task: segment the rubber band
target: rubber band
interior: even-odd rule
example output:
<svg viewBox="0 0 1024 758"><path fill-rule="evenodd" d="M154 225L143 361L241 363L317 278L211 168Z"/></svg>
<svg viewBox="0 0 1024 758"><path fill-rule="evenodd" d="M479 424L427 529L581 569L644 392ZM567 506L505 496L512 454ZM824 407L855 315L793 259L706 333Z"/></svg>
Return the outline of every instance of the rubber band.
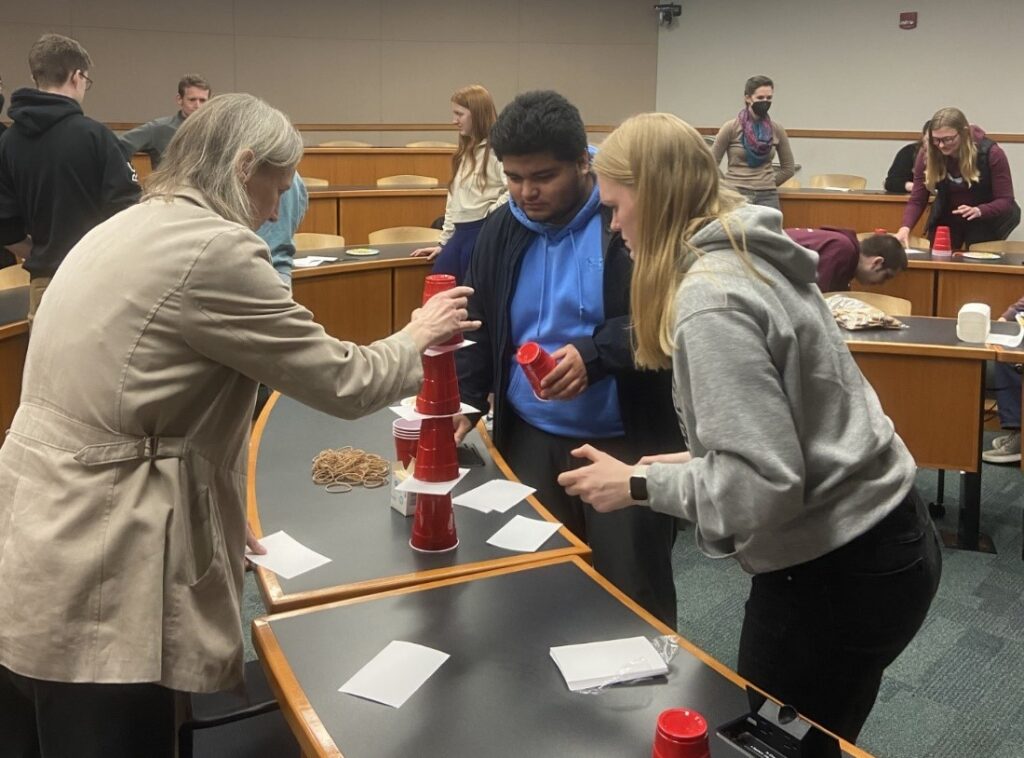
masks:
<svg viewBox="0 0 1024 758"><path fill-rule="evenodd" d="M341 448L323 450L312 461L312 479L315 484L324 485L326 490L333 494L348 493L357 485L369 489L381 487L388 482L390 471L390 463L382 457L351 446L346 446Z"/></svg>

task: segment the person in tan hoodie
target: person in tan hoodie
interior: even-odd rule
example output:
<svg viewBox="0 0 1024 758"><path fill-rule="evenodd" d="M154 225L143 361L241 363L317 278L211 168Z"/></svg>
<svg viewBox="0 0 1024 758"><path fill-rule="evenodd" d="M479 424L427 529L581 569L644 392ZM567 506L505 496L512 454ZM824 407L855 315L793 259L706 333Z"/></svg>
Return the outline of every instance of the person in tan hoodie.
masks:
<svg viewBox="0 0 1024 758"><path fill-rule="evenodd" d="M15 754L97 756L172 756L176 693L216 691L240 683L243 660L239 607L247 533L243 498L249 427L258 381L319 410L345 419L365 415L415 390L421 382L420 351L478 323L466 321L467 288L457 288L431 299L400 332L365 347L332 338L292 296L272 267L267 247L252 231L276 216L280 196L288 189L302 152L302 140L285 115L249 94L217 97L183 124L171 142L143 202L96 227L71 250L32 328L20 405L0 454L0 738Z"/></svg>

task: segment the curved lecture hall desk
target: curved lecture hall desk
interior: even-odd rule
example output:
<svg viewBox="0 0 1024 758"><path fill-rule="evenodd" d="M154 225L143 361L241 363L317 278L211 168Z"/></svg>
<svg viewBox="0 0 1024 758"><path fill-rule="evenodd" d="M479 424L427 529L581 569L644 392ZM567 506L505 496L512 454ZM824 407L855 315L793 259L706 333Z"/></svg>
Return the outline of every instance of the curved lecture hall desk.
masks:
<svg viewBox="0 0 1024 758"><path fill-rule="evenodd" d="M990 345L978 345L961 342L956 335L956 319L912 316L899 318L909 327L901 330L844 331L843 336L861 370L878 395L883 408L920 467L961 471L961 494L957 535L942 535L950 547L995 552L990 538L980 532L983 413L986 361L1024 362L1024 349L1009 350ZM1016 335L1017 324L993 322L992 332Z"/></svg>
<svg viewBox="0 0 1024 758"><path fill-rule="evenodd" d="M714 729L750 711L743 678L681 638L667 676L591 694L570 692L548 652L552 646L642 636L652 638L675 633L639 608L576 556L531 565L512 567L276 615L254 621L253 641L285 716L306 756L343 756L349 758L463 757L512 758L556 756L598 758L650 758L658 714L666 708L690 707L708 720L712 758L739 755L714 736ZM337 689L392 640L408 641L448 653L450 657L398 710L341 693ZM843 743L845 754L866 757L864 751Z"/></svg>
<svg viewBox="0 0 1024 758"><path fill-rule="evenodd" d="M288 580L258 567L259 584L270 613L498 568L537 562L547 558L575 555L589 556L591 550L564 527L533 553L511 552L485 543L488 538L515 515L554 521L553 517L532 496L505 513L484 513L454 505L459 544L452 552L430 554L420 553L408 546L413 516L405 517L390 507L390 486L368 489L357 487L345 494L331 494L311 481L311 461L321 450L349 445L392 459L395 455L391 424L398 417L387 408L355 421L334 418L275 393L267 404L253 432L248 469L248 509L250 522L259 536L283 530L304 545L332 559L329 563ZM475 430L467 439L484 461L484 467L474 467L452 492L457 495L493 479L514 477L486 436Z"/></svg>
<svg viewBox="0 0 1024 758"><path fill-rule="evenodd" d="M2 445L6 430L9 429L20 400L22 377L27 349L29 329L26 317L28 310L28 286L0 290L0 445Z"/></svg>
<svg viewBox="0 0 1024 758"><path fill-rule="evenodd" d="M878 228L885 228L894 233L901 225L902 217L909 195L888 193L883 190L861 190L851 191L821 188L779 188L781 209L784 216L784 225L789 228L817 228L827 226L852 229L856 231L868 231ZM923 215L911 233L921 235L925 219Z"/></svg>

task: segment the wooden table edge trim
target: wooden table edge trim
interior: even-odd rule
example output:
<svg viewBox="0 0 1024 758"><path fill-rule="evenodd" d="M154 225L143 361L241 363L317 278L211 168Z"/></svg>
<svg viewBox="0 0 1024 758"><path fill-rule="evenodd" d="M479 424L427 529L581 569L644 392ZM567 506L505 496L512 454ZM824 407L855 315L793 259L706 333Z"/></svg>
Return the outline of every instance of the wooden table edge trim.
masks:
<svg viewBox="0 0 1024 758"><path fill-rule="evenodd" d="M254 425L250 437L249 452L246 471L247 478L246 487L246 512L249 525L257 539L264 536L260 519L256 494L256 466L261 440L271 412L281 397L280 391L273 391L268 399ZM284 595L276 574L259 566L254 566L257 576L257 585L260 589L265 605L270 606L278 602Z"/></svg>
<svg viewBox="0 0 1024 758"><path fill-rule="evenodd" d="M0 340L6 339L25 333L29 331L29 323L26 319L20 321L16 321L0 326Z"/></svg>
<svg viewBox="0 0 1024 758"><path fill-rule="evenodd" d="M274 673L278 671L286 672L286 677L292 685L288 690L297 694L296 702L303 711L313 714L311 730L302 725L301 732L312 734L316 729L323 730L326 743L311 743L326 745L329 751L321 755L341 756L340 750L323 728L320 721L294 676L269 626L272 621L340 607L475 581L512 573L568 563L574 564L599 585L638 616L665 635L674 637L680 647L741 688L751 687L769 697L767 693L749 682L737 673L654 617L606 579L579 556L566 556L523 565L508 566L483 572L400 588L377 594L350 598L323 605L306 607L254 620L254 636L263 643L262 629L266 629L273 644L273 649L258 647L268 657L261 659L276 693L278 689ZM873 758L870 754L841 739L841 748L856 758ZM291 711L291 702L279 700L283 713ZM292 712L289 721L299 716L296 712Z"/></svg>
<svg viewBox="0 0 1024 758"><path fill-rule="evenodd" d="M431 187L390 187L386 186L377 188L349 189L334 190L330 189L310 189L307 196L311 199L337 199L369 197L373 198L390 197L432 197L447 196L448 190L447 186Z"/></svg>
<svg viewBox="0 0 1024 758"><path fill-rule="evenodd" d="M908 257L908 268L938 271L966 272L1018 276L1024 276L1024 265L994 262L988 263L971 261L931 260L920 260Z"/></svg>
<svg viewBox="0 0 1024 758"><path fill-rule="evenodd" d="M300 279L336 275L342 272L355 271L368 271L420 266L433 266L433 261L423 257L414 257L409 256L402 258L395 258L347 259L325 264L311 268L295 268L292 273L293 279ZM344 257L343 249L337 248L325 248L315 250L303 251L313 255L335 255L340 258ZM363 247L373 247L368 244Z"/></svg>
<svg viewBox="0 0 1024 758"><path fill-rule="evenodd" d="M914 356L938 358L947 358L967 360L996 360L996 350L991 347L969 347L939 346L922 343L909 343L870 341L860 341L853 338L844 340L852 353L877 354L897 354L907 356Z"/></svg>

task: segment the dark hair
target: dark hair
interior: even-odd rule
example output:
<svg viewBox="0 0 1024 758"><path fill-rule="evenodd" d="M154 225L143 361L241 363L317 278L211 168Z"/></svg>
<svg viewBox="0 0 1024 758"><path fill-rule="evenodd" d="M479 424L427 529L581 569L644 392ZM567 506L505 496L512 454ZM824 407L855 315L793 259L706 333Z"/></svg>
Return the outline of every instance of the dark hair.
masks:
<svg viewBox="0 0 1024 758"><path fill-rule="evenodd" d="M758 88L767 86L774 88L774 84L771 78L763 75L758 75L749 78L746 82L744 88L744 96L752 96Z"/></svg>
<svg viewBox="0 0 1024 758"><path fill-rule="evenodd" d="M562 96L554 91L533 91L519 95L501 111L490 133L490 144L499 160L503 160L506 155L521 156L539 153L550 153L560 161L576 161L587 152L587 139L584 124L578 109Z"/></svg>
<svg viewBox="0 0 1024 758"><path fill-rule="evenodd" d="M209 84L205 79L198 75L192 74L186 74L179 80L178 87L178 93L179 97L184 97L186 88L193 87L205 90L208 94L212 91Z"/></svg>
<svg viewBox="0 0 1024 758"><path fill-rule="evenodd" d="M884 268L898 273L904 271L908 265L907 256L904 246L895 236L888 234L875 234L864 239L860 244L860 254L869 257L880 257L884 260Z"/></svg>
<svg viewBox="0 0 1024 758"><path fill-rule="evenodd" d="M926 121L922 127L921 131L922 135L927 134L931 125L931 119L930 119Z"/></svg>
<svg viewBox="0 0 1024 758"><path fill-rule="evenodd" d="M31 48L28 59L30 71L33 79L38 87L59 87L65 84L76 71L86 72L91 69L92 61L84 47L78 41L62 35L49 33L41 36Z"/></svg>

